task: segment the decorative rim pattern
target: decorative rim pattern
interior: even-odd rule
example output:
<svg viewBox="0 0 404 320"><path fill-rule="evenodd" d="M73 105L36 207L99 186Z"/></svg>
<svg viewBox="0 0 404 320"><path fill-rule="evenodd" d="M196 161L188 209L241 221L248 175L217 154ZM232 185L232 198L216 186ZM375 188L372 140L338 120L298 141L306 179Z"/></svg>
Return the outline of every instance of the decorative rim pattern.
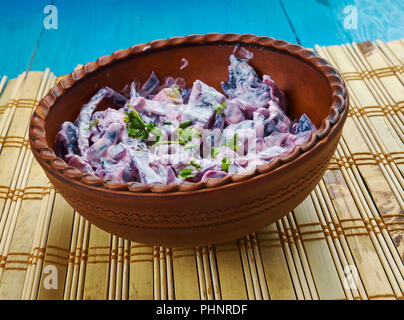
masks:
<svg viewBox="0 0 404 320"><path fill-rule="evenodd" d="M80 181L86 185L94 187L99 187L105 190L123 190L138 193L150 192L155 193L170 193L179 191L183 192L193 191L205 188L213 188L227 184L243 181L260 174L267 173L295 159L302 154L307 152L328 135L332 129L347 111L347 92L345 83L340 74L328 61L320 57L313 51L285 41L267 37L263 37L247 34L242 35L230 33L226 34L210 33L205 35L192 35L184 37L175 37L163 40L155 40L148 43L135 45L130 48L118 50L110 55L102 56L95 61L87 63L81 68L74 71L53 87L44 97L36 108L31 119L29 131L31 148L37 158L48 164L50 170L61 175L74 184ZM161 184L145 185L138 182L116 183L88 173L84 173L66 163L63 159L59 158L49 146L46 140L46 133L44 127L45 121L50 109L75 83L86 76L111 63L131 56L135 56L146 51L156 51L165 47L171 47L186 44L195 44L200 45L213 43L240 44L274 48L279 51L288 53L301 59L315 67L328 81L332 94L331 104L328 115L322 122L320 126L305 143L298 145L291 151L276 157L267 164L259 165L248 173L228 175L222 178L210 178L205 181L193 183L185 181L179 184L167 185Z"/></svg>

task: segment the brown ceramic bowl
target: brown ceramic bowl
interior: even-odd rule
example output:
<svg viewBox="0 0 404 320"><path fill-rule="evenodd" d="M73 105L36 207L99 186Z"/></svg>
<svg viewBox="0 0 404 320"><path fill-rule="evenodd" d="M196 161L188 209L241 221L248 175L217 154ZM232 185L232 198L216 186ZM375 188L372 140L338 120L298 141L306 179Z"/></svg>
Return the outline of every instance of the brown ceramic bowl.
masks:
<svg viewBox="0 0 404 320"><path fill-rule="evenodd" d="M336 148L348 111L348 98L345 83L336 69L312 51L284 41L250 35L226 34L208 34L172 38L134 46L100 58L73 72L53 87L36 108L30 123L30 142L34 155L55 187L73 208L95 225L121 237L146 244L168 246L191 246L211 244L232 240L258 230L276 221L293 209L308 196L322 176ZM153 69L162 78L166 76L183 77L189 85L197 78L220 90L220 81L228 78L229 56L236 45L243 46L253 53L254 57L250 62L259 72L271 75L280 88L286 92L289 107L288 115L295 119L305 112L312 120L318 129L307 142L267 164L258 167L248 175L227 177L198 183L183 183L179 185L142 185L138 183L115 184L77 170L55 155L54 148L55 136L64 120L75 120L81 108L100 87L107 86L119 91L135 78L144 81ZM185 69L180 70L181 58L186 58L190 63Z"/></svg>

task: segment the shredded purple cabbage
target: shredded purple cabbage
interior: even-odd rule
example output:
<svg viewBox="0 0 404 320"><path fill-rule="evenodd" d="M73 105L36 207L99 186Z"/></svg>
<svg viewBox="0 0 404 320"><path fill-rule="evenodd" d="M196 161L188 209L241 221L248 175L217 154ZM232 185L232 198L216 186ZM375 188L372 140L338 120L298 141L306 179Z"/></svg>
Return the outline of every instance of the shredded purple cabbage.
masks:
<svg viewBox="0 0 404 320"><path fill-rule="evenodd" d="M291 151L297 145L304 143L316 128L305 113L298 120L292 121L286 116L287 103L285 95L268 74L261 78L248 61L253 55L244 49L241 53L246 59L239 58L234 54L230 55L229 75L228 80L222 83L223 94L198 79L193 83L192 88L187 88L184 79L167 77L162 84L154 71L143 85L134 82L124 88L123 92L119 93L108 87L101 88L81 110L75 122L65 121L55 139L57 154L70 165L77 168L81 171L117 182L137 181L146 184L172 184L184 181L196 182L211 178L220 178L230 174L242 174L253 169L258 165L270 162L278 155Z"/></svg>

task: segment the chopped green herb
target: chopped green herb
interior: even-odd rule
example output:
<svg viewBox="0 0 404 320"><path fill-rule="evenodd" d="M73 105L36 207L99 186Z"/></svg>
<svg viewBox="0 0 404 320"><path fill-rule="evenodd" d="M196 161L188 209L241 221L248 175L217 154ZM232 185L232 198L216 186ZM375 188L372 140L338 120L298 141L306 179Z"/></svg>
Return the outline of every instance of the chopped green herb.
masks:
<svg viewBox="0 0 404 320"><path fill-rule="evenodd" d="M222 103L218 104L215 106L214 105L214 109L215 109L217 114L218 114L222 113L225 108L226 108L228 103L226 102L228 101L223 101Z"/></svg>
<svg viewBox="0 0 404 320"><path fill-rule="evenodd" d="M183 122L179 125L179 128L184 129L189 126L192 122L188 120Z"/></svg>
<svg viewBox="0 0 404 320"><path fill-rule="evenodd" d="M222 164L221 169L223 171L227 171L231 163L230 159L228 157L224 157L222 160Z"/></svg>
<svg viewBox="0 0 404 320"><path fill-rule="evenodd" d="M153 127L150 131L151 134L155 137L156 137L156 142L160 141L161 137L165 136L164 135L163 130L161 128L157 127Z"/></svg>
<svg viewBox="0 0 404 320"><path fill-rule="evenodd" d="M94 120L96 121L92 122L88 128L89 131L91 128L99 123L99 120Z"/></svg>
<svg viewBox="0 0 404 320"><path fill-rule="evenodd" d="M126 116L123 120L127 123L126 127L127 127L129 137L133 138L144 139L148 139L150 131L151 133L155 128L155 133L157 129L156 127L153 123L149 123L145 124L140 114L129 104L128 104L132 109L133 110L129 112L125 112Z"/></svg>
<svg viewBox="0 0 404 320"><path fill-rule="evenodd" d="M211 157L214 158L220 153L221 149L221 147L213 147L211 150Z"/></svg>
<svg viewBox="0 0 404 320"><path fill-rule="evenodd" d="M179 128L178 133L178 137L179 141L181 144L185 144L188 142L193 141L191 140L195 137L201 136L201 133L195 128L192 127L188 128Z"/></svg>
<svg viewBox="0 0 404 320"><path fill-rule="evenodd" d="M155 128L155 124L151 123L148 123L145 125L147 130L150 132Z"/></svg>
<svg viewBox="0 0 404 320"><path fill-rule="evenodd" d="M179 173L180 177L184 179L192 177L196 176L195 175L192 171L191 169L187 168L180 170Z"/></svg>
<svg viewBox="0 0 404 320"><path fill-rule="evenodd" d="M148 139L148 133L146 127L146 126L142 120L141 115L138 113L134 111L129 111L131 112L125 112L126 116L124 120L127 124L128 133L129 137L134 138Z"/></svg>
<svg viewBox="0 0 404 320"><path fill-rule="evenodd" d="M236 132L233 137L228 141L224 144L226 146L234 150L235 151L236 151L238 146L237 145L238 135Z"/></svg>
<svg viewBox="0 0 404 320"><path fill-rule="evenodd" d="M195 167L197 171L200 171L202 168L202 166L197 163L193 160L191 160L190 163L191 166Z"/></svg>
<svg viewBox="0 0 404 320"><path fill-rule="evenodd" d="M162 124L165 125L171 125L172 123L171 122L163 121Z"/></svg>

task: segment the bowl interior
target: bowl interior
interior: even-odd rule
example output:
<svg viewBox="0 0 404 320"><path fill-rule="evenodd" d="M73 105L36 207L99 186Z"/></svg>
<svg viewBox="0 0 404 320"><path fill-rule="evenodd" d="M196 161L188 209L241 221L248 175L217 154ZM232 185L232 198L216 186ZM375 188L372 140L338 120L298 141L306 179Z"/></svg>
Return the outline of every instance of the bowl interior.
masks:
<svg viewBox="0 0 404 320"><path fill-rule="evenodd" d="M115 90L120 91L134 80L145 82L151 71L155 71L161 81L168 76L184 78L188 87L192 87L192 83L198 79L222 91L220 83L228 78L229 57L236 45L215 43L202 45L190 44L155 50L147 50L143 53L135 55L110 63L76 82L52 107L45 123L46 136L49 147L54 148L55 137L62 123L67 120L74 121L78 115L82 106L103 86L108 86ZM260 74L268 74L286 94L288 102L288 114L292 119L299 118L302 113L306 113L318 128L328 114L331 103L331 89L325 77L315 67L301 59L288 53L269 48L238 44L245 47L255 55L249 62ZM189 62L187 67L180 71L183 57Z"/></svg>

